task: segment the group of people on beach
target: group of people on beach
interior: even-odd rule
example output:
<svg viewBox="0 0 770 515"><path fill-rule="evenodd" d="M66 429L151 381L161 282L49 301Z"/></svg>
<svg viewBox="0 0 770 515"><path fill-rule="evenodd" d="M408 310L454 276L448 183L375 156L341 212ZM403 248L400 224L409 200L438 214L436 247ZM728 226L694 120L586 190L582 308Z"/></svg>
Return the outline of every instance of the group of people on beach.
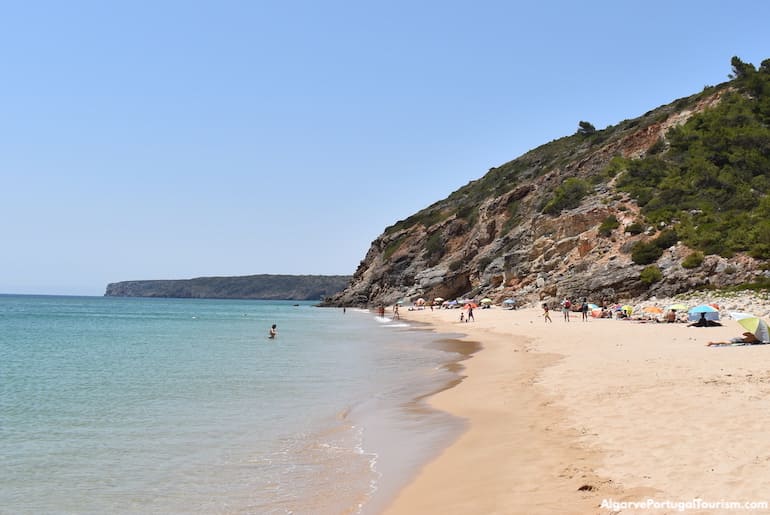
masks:
<svg viewBox="0 0 770 515"><path fill-rule="evenodd" d="M571 313L573 310L573 303L569 298L565 297L560 304L564 321L569 322L571 318ZM582 321L588 321L589 305L586 298L584 296L578 310L581 314ZM543 303L542 307L544 311L544 321L547 323L553 321L550 317L550 309L547 303Z"/></svg>

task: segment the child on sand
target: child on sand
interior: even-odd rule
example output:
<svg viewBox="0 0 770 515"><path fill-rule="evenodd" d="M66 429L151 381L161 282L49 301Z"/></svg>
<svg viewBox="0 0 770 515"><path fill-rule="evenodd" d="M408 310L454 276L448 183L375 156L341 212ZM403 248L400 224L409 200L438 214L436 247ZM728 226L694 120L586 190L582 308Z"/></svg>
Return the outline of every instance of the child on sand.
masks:
<svg viewBox="0 0 770 515"><path fill-rule="evenodd" d="M543 302L542 306L544 311L544 321L547 323L552 321L549 314L549 309L547 304Z"/></svg>

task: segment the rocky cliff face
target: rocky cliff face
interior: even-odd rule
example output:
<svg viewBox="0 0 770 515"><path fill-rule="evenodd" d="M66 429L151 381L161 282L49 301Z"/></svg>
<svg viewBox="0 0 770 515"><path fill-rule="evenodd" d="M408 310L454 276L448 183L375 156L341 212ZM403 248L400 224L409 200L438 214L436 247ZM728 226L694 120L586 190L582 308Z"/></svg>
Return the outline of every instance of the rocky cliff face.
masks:
<svg viewBox="0 0 770 515"><path fill-rule="evenodd" d="M552 142L488 172L485 176L413 216L390 227L374 241L346 290L326 300L328 305L367 305L425 298L489 297L498 301L511 296L527 301L551 301L565 296L610 301L631 300L654 295L668 296L698 287L727 285L750 281L761 273L758 262L742 254L729 259L708 255L700 266L687 270L680 264L692 251L680 243L670 246L656 264L664 277L651 285L639 278L644 266L633 264L630 251L635 242L647 239L660 227L642 227L642 233L628 232L627 228L642 219L635 201L615 188L615 179L605 172L614 156L636 159L645 156L655 146L666 145L666 131L719 102L725 87L707 95L684 99L594 135L578 134ZM544 214L543 207L567 179L580 179L593 188L578 205L554 215ZM618 227L600 234L600 225L612 215L619 221Z"/></svg>

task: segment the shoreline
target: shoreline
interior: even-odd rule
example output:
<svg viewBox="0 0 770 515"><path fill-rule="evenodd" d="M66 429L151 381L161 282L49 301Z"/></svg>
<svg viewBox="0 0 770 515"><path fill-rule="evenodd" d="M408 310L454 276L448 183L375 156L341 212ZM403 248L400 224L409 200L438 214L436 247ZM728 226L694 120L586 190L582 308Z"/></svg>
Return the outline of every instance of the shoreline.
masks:
<svg viewBox="0 0 770 515"><path fill-rule="evenodd" d="M565 513L564 507L571 506L575 513L585 513L598 504L595 490L579 490L583 485L598 485L604 481L592 472L595 456L578 453L576 432L557 423L565 415L536 384L539 373L560 360L558 354L532 352L532 338L496 331L495 327L476 322L459 324L454 318L460 310L423 311L410 311L403 317L410 321L427 322L436 333L464 333L463 339L481 342L482 349L463 362L465 379L452 388L439 392L428 399L429 406L465 419L468 424L467 430L434 460L421 469L416 477L397 496L383 513L390 514L435 513L456 514L505 512L534 513L533 507L555 505L554 513Z"/></svg>
<svg viewBox="0 0 770 515"><path fill-rule="evenodd" d="M568 324L555 312L552 324L544 324L539 308L476 310L476 322L458 323L459 310L403 311L403 319L428 324L436 333L464 333L463 340L479 341L483 348L462 362L464 381L427 399L428 405L466 420L469 428L434 460L423 467L383 512L388 514L445 513L633 513L602 508L602 501L639 502L648 499L677 502L699 498L709 501L770 501L764 487L770 477L770 439L764 435L770 419L770 346L711 348L704 344L741 334L737 323L723 319L723 327L695 328L680 324L660 324L594 319L582 323L577 312ZM646 509L644 513L672 513L677 512Z"/></svg>

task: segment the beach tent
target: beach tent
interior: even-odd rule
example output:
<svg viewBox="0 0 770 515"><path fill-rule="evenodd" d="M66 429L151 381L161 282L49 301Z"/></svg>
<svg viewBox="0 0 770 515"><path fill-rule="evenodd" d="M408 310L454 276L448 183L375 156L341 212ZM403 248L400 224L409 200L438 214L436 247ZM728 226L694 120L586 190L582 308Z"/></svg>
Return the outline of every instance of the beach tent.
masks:
<svg viewBox="0 0 770 515"><path fill-rule="evenodd" d="M763 342L770 342L770 329L767 323L763 319L756 317L749 318L745 318L738 320L738 323L752 333L758 339Z"/></svg>
<svg viewBox="0 0 770 515"><path fill-rule="evenodd" d="M692 321L696 321L700 320L702 314L705 315L706 320L716 321L720 318L718 310L713 307L709 305L704 304L691 308L688 312L688 320Z"/></svg>

